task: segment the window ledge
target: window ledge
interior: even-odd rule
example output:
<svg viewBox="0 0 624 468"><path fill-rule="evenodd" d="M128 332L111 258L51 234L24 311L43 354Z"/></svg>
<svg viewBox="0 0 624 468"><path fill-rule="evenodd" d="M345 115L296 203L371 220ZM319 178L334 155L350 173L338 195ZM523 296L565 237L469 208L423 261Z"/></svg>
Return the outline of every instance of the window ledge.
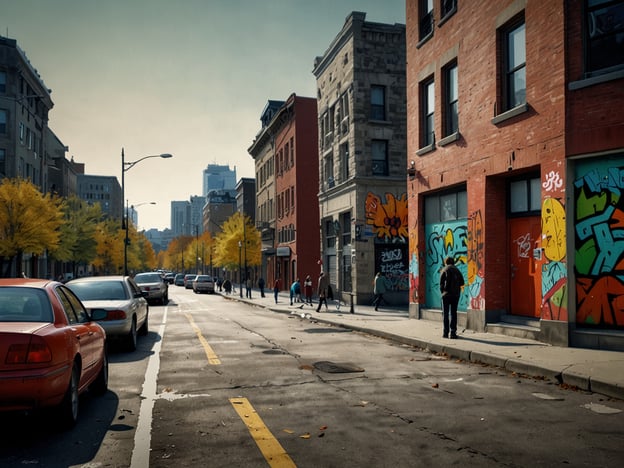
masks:
<svg viewBox="0 0 624 468"><path fill-rule="evenodd" d="M416 48L419 49L428 41L433 37L433 29L432 27L432 31L428 34L422 39L417 43Z"/></svg>
<svg viewBox="0 0 624 468"><path fill-rule="evenodd" d="M513 108L494 117L491 121L492 124L497 125L505 121L522 114L528 111L529 107L526 102L522 104Z"/></svg>
<svg viewBox="0 0 624 468"><path fill-rule="evenodd" d="M443 138L438 141L437 145L441 147L445 146L451 143L459 140L461 135L460 135L459 131L456 132L448 136Z"/></svg>
<svg viewBox="0 0 624 468"><path fill-rule="evenodd" d="M421 156L431 152L435 150L436 147L434 142L431 144L426 146L419 149L416 153L419 156Z"/></svg>
<svg viewBox="0 0 624 468"><path fill-rule="evenodd" d="M440 27L454 15L457 11L457 5L456 5L443 16L438 23L438 27Z"/></svg>
<svg viewBox="0 0 624 468"><path fill-rule="evenodd" d="M576 81L570 82L568 86L568 90L572 91L592 86L597 84L604 83L610 81L624 78L624 69L615 71L591 77Z"/></svg>
<svg viewBox="0 0 624 468"><path fill-rule="evenodd" d="M392 125L392 122L388 120L370 119L368 121L369 124L386 125Z"/></svg>

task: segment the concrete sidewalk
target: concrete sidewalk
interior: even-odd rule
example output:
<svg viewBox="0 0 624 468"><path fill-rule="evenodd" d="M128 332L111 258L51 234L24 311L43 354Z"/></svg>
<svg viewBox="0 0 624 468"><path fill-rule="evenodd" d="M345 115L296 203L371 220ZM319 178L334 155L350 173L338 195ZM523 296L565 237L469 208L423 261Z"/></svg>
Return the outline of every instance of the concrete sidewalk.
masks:
<svg viewBox="0 0 624 468"><path fill-rule="evenodd" d="M400 343L414 346L437 353L444 353L450 357L497 366L516 373L547 378L558 383L624 400L624 352L558 347L532 340L488 333L480 333L469 330L458 330L459 339L453 340L442 338L442 322L409 319L407 308L382 307L376 312L372 306L354 305L354 313L350 313L349 304L342 304L339 311L331 300L328 310L323 306L320 313L316 312L317 302L312 306L300 303L290 304L288 293L281 291L276 304L272 291L266 290L265 297L261 299L259 290L253 289L251 299L246 299L244 289L242 299L239 292L222 297L241 301L276 312L296 315L303 319L313 320L367 333Z"/></svg>

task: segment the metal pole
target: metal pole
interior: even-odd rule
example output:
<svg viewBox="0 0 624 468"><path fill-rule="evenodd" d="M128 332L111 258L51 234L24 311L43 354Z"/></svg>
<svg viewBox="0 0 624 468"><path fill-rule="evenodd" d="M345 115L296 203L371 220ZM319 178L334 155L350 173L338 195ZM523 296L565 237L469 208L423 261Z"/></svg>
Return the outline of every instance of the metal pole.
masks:
<svg viewBox="0 0 624 468"><path fill-rule="evenodd" d="M127 247L128 231L126 215L127 215L127 210L123 203L127 203L125 200L125 159L124 148L122 147L121 159L122 161L121 170L122 174L122 228L125 229L124 252L124 265L123 272L124 270L124 275L128 275L127 264Z"/></svg>
<svg viewBox="0 0 624 468"><path fill-rule="evenodd" d="M242 249L242 244L239 240L239 274L240 284L239 282L240 298L244 297L243 296L243 294L242 290L243 288L242 269L241 253Z"/></svg>

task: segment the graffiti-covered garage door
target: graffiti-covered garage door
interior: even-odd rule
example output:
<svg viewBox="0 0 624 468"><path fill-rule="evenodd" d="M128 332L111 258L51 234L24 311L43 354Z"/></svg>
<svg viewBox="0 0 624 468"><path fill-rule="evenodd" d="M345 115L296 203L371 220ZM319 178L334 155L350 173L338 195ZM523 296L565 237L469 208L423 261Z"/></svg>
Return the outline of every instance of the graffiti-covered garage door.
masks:
<svg viewBox="0 0 624 468"><path fill-rule="evenodd" d="M624 187L624 153L614 156L590 159L577 162L575 166L574 194L575 204L574 216L575 236L576 314L576 321L579 325L605 328L624 329L624 198L622 194Z"/></svg>

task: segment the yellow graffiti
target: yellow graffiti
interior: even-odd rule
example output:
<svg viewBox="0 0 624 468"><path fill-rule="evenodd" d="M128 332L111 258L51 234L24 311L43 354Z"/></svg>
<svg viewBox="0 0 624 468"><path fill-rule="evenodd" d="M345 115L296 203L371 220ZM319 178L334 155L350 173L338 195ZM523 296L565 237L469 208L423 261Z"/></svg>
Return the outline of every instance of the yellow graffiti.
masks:
<svg viewBox="0 0 624 468"><path fill-rule="evenodd" d="M560 201L554 198L546 198L543 203L542 208L542 243L545 257L552 261L562 261L566 256L565 210Z"/></svg>
<svg viewBox="0 0 624 468"><path fill-rule="evenodd" d="M408 213L407 194L403 194L400 198L396 198L392 193L385 193L386 203L383 204L379 196L369 192L367 195L365 208L366 216L366 223L372 226L377 238L395 239L396 238L407 239L408 235Z"/></svg>

